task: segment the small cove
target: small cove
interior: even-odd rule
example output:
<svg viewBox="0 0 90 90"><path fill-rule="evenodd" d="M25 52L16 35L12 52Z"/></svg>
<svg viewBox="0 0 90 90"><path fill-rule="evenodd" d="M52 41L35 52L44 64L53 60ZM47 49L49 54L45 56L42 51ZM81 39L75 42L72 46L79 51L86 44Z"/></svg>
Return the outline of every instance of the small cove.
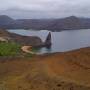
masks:
<svg viewBox="0 0 90 90"><path fill-rule="evenodd" d="M59 32L51 32L52 38L52 44L51 48L48 48L50 49L44 47L37 50L38 53L49 53L60 52L64 52L73 50L85 47L89 47L90 45L90 29L85 29L81 30L67 30ZM17 29L13 30L14 29L10 30L7 31L15 33L22 35L29 36L37 36L41 38L43 42L44 42L49 32L48 30L41 30L39 31L35 30L31 30Z"/></svg>

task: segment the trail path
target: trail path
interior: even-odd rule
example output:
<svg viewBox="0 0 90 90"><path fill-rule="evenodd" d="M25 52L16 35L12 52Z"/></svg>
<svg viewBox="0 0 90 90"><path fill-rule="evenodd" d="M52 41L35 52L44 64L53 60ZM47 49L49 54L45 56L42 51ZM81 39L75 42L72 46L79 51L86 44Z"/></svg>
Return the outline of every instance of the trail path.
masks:
<svg viewBox="0 0 90 90"><path fill-rule="evenodd" d="M32 46L23 46L22 45L21 50L26 53L35 54L35 53L30 50L32 50Z"/></svg>

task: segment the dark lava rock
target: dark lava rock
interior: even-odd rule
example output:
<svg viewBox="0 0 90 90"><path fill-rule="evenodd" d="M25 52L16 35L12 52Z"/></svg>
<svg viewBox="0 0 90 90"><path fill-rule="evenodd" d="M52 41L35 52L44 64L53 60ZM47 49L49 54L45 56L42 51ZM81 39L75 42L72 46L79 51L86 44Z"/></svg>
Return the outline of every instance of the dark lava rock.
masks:
<svg viewBox="0 0 90 90"><path fill-rule="evenodd" d="M45 41L45 46L50 47L52 43L51 42L51 33L50 31Z"/></svg>

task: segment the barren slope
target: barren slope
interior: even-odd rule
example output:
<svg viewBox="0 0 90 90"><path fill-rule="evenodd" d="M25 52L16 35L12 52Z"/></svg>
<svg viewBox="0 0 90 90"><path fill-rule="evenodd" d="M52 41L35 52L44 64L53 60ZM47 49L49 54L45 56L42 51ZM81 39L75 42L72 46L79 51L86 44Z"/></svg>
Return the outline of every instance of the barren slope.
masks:
<svg viewBox="0 0 90 90"><path fill-rule="evenodd" d="M0 90L4 89L7 90L90 90L90 48L85 48L83 49L82 49L74 51L64 53L60 53L50 54L39 56L34 56L30 59L31 58L10 58L6 59L4 58L0 58Z"/></svg>

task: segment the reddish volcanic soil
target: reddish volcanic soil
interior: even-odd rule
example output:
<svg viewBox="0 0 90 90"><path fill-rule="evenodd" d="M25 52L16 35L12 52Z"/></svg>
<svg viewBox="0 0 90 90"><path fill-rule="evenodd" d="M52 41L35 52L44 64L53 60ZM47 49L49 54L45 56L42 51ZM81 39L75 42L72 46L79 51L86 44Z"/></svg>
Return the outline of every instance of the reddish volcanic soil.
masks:
<svg viewBox="0 0 90 90"><path fill-rule="evenodd" d="M82 49L69 52L62 53L48 54L44 55L34 56L30 58L5 58L1 57L0 60L0 90L90 90L90 48L86 48Z"/></svg>

